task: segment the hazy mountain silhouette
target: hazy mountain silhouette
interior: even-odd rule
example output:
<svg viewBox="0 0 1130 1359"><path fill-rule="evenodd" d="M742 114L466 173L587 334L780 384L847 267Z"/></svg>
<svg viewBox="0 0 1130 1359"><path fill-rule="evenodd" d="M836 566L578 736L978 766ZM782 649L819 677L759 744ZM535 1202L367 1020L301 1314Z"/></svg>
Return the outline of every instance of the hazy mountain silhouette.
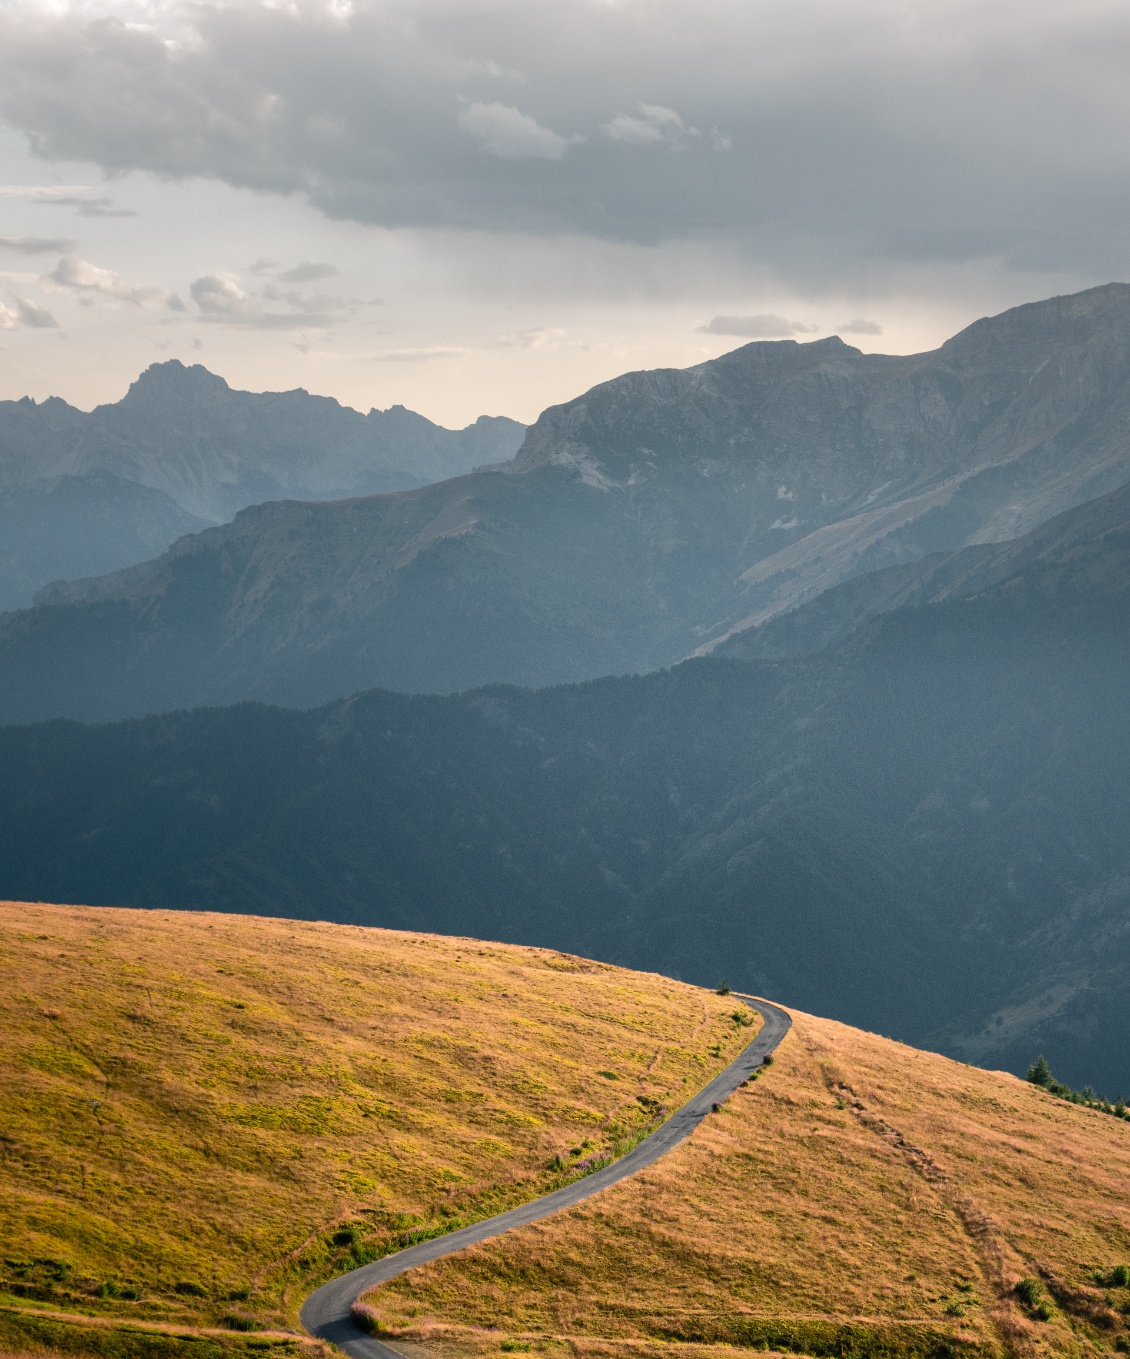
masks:
<svg viewBox="0 0 1130 1359"><path fill-rule="evenodd" d="M690 370L629 374L541 415L511 465L417 490L327 504L275 503L240 512L233 524L183 539L163 558L110 576L44 591L38 608L7 622L0 633L0 717L22 721L55 714L100 718L251 697L297 705L317 704L375 684L411 691L451 691L498 680L537 685L670 665L871 568L1015 535L1130 478L1130 286L1111 285L980 320L931 354L902 357L863 354L839 341L754 343Z"/></svg>
<svg viewBox="0 0 1130 1359"><path fill-rule="evenodd" d="M0 527L17 524L16 511L5 517L5 506L22 505L28 529L8 538L0 565L0 609L27 606L38 588L55 579L98 574L157 556L180 535L229 520L245 506L282 497L321 500L416 487L514 456L525 427L505 418L483 417L462 431L447 430L400 406L363 415L330 399L298 391L259 394L232 390L225 381L199 365L188 367L175 360L150 366L120 400L86 414L57 399L0 402Z"/></svg>

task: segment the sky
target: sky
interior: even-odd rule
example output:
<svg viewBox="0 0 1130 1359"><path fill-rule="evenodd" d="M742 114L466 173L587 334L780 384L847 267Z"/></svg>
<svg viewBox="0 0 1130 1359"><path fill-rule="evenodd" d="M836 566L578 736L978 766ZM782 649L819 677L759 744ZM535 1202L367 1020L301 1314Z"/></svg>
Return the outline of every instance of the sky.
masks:
<svg viewBox="0 0 1130 1359"><path fill-rule="evenodd" d="M1130 2L1117 0L504 0L0 0L0 398L61 396L84 408L118 399L147 364L171 358L200 363L251 391L303 387L365 410L401 403L455 428L486 412L531 421L542 409L629 369L693 365L752 339L810 340L834 333L865 350L906 353L932 348L972 320L1017 304L1130 276Z"/></svg>

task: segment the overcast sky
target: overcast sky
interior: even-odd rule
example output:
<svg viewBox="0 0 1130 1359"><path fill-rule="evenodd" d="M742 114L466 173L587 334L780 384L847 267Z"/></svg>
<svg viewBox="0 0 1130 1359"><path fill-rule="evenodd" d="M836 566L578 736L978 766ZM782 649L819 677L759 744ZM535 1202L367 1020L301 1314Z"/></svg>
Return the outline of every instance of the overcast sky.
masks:
<svg viewBox="0 0 1130 1359"><path fill-rule="evenodd" d="M931 347L980 314L1130 274L1130 5L1124 0L342 0L0 1L0 396L59 394L83 406L118 398L143 366L167 357L199 362L252 390L303 386L365 409L401 402L454 426L487 412L523 418L625 369L700 362L750 338L812 338L835 332L864 349L904 352Z"/></svg>

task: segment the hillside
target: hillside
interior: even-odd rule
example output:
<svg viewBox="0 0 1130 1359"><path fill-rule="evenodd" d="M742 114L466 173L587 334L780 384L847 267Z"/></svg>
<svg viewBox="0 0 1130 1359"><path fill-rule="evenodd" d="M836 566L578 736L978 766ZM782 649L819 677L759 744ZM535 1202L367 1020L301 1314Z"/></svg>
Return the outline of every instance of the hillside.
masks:
<svg viewBox="0 0 1130 1359"><path fill-rule="evenodd" d="M697 1088L748 1042L751 1031L733 1022L734 1001L657 976L632 973L551 952L460 939L261 919L3 903L0 910L0 1343L13 1344L10 1308L193 1327L292 1328L300 1302L317 1282L416 1233L435 1233L536 1196L568 1178L577 1163L622 1145Z"/></svg>
<svg viewBox="0 0 1130 1359"><path fill-rule="evenodd" d="M1130 936L1127 926L1130 718L1124 696L1130 655L1125 547L1113 498L1075 512L1095 533L1056 528L1061 557L1046 544L994 591L889 612L819 656L783 663L704 659L659 674L536 691L495 688L446 699L373 692L310 713L243 705L89 728L63 722L0 731L0 894L14 897L278 914L496 938L563 949L712 985L722 974L738 987L971 1060L1020 1072L1043 1050L1060 1077L1114 1094L1130 1092Z"/></svg>
<svg viewBox="0 0 1130 1359"><path fill-rule="evenodd" d="M995 601L1037 617L1067 613L1096 619L1105 612L1120 620L1130 593L1130 482L1118 490L1060 514L1020 538L1000 544L983 544L868 573L832 588L797 609L733 635L708 653L721 657L779 660L813 654L862 631L871 621L899 609L962 601Z"/></svg>
<svg viewBox="0 0 1130 1359"><path fill-rule="evenodd" d="M107 472L93 472L83 476L63 475L0 488L0 613L29 605L37 591L51 581L99 574L161 554L175 539L208 526L206 522L187 512L165 493Z"/></svg>
<svg viewBox="0 0 1130 1359"><path fill-rule="evenodd" d="M36 592L51 581L103 574L161 555L178 537L226 521L248 505L276 499L323 500L417 487L514 456L525 427L502 417L483 417L462 431L447 430L400 406L364 414L302 390L264 394L237 391L200 365L187 367L175 360L149 366L121 400L83 413L57 398L0 402L0 525L8 530L0 539L0 611L29 606Z"/></svg>
<svg viewBox="0 0 1130 1359"><path fill-rule="evenodd" d="M665 1355L673 1342L695 1359L765 1348L827 1356L1098 1355L1130 1346L1130 1292L1124 1267L1130 1257L1130 1128L1109 1116L1076 1108L1010 1076L968 1067L821 1019L797 1013L773 1065L662 1162L578 1208L407 1274L366 1296L394 1344L424 1340L430 1354L464 1356L527 1348L544 1354L563 1344L576 1355Z"/></svg>
<svg viewBox="0 0 1130 1359"><path fill-rule="evenodd" d="M1130 287L1114 284L979 320L933 353L911 356L867 355L839 341L754 343L695 368L624 375L541 415L512 464L408 492L322 504L274 503L240 513L232 524L183 539L164 557L118 573L45 591L37 607L0 625L0 720L12 722L64 715L91 721L249 698L308 707L377 685L415 692L449 692L494 682L542 685L667 666L870 569L1023 534L1051 516L1130 481ZM271 397L282 413L296 395Z"/></svg>

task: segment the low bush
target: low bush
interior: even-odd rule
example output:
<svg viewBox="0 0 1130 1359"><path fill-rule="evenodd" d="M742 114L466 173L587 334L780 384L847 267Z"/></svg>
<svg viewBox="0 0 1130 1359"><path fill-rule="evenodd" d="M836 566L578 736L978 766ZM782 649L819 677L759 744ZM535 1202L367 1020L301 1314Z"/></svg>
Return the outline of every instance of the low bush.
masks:
<svg viewBox="0 0 1130 1359"><path fill-rule="evenodd" d="M262 1323L255 1318L244 1314L230 1313L221 1317L221 1324L227 1329L240 1332L250 1332L264 1329Z"/></svg>
<svg viewBox="0 0 1130 1359"><path fill-rule="evenodd" d="M1033 1278L1023 1278L1015 1285L1014 1292L1019 1299L1026 1307L1033 1308L1039 1304L1042 1294L1042 1289L1039 1281Z"/></svg>

